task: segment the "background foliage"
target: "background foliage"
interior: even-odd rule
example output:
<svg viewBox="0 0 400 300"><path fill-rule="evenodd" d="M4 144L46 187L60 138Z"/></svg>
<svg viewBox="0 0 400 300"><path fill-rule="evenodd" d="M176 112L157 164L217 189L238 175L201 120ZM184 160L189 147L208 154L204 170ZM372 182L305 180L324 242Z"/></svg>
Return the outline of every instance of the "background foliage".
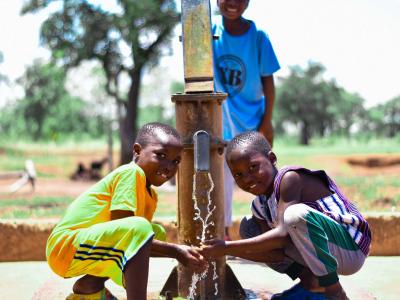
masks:
<svg viewBox="0 0 400 300"><path fill-rule="evenodd" d="M90 1L76 0L27 0L22 10L22 14L35 13L52 7L41 28L41 43L51 51L51 62L37 61L27 67L25 73L17 82L23 88L24 96L9 102L2 110L0 117L0 138L22 138L35 141L72 139L103 138L112 130L115 139L120 141L121 163L131 159L131 146L135 138L137 127L154 120L174 125L174 113L168 95L184 90L182 82L172 82L157 65L161 56L170 50L170 40L179 17L174 0L157 0L139 1L117 0L113 11L108 11ZM306 67L292 66L288 75L277 80L277 98L273 119L277 137L296 138L301 145L309 145L314 138L339 137L366 139L384 137L394 138L398 134L400 127L400 95L374 107L367 107L364 100L360 95L348 91L326 76L324 65L311 61ZM96 82L96 92L92 93L89 101L73 94L66 88L70 72L88 62L96 62L96 70L89 79ZM146 84L143 79L151 69L160 69L152 75L154 80ZM7 76L0 74L0 84L7 84ZM160 88L166 81L169 85L169 94ZM83 87L88 83L83 79L79 84ZM4 60L0 50L0 64ZM148 101L150 97L157 101ZM51 6L57 2L59 6Z"/></svg>
<svg viewBox="0 0 400 300"><path fill-rule="evenodd" d="M52 59L65 68L76 67L89 60L95 60L101 65L106 79L104 87L107 94L115 100L118 122L119 136L121 144L121 163L125 163L131 160L131 151L137 129L138 101L143 71L148 66L156 65L161 55L169 45L173 30L179 19L174 0L150 0L142 1L120 0L116 1L117 8L112 11L105 11L101 6L93 4L88 1L76 0L62 0L58 10L50 13L48 18L43 23L41 29L41 41L52 52ZM22 10L22 14L35 13L47 8L51 3L60 1L51 0L43 1L31 0L26 2ZM124 77L129 83L125 90L120 84Z"/></svg>
<svg viewBox="0 0 400 300"><path fill-rule="evenodd" d="M344 136L348 137L358 135L373 137L393 137L397 134L400 124L400 96L384 103L370 108L366 108L364 99L357 94L348 92L333 80L327 80L323 77L325 69L323 65L310 62L307 68L303 69L297 66L290 67L290 73L286 78L282 78L278 84L277 92L276 113L274 119L278 133L283 134L290 132L289 128L296 128L295 132L299 137L299 142L304 145L309 144L311 137L326 137L327 135Z"/></svg>
<svg viewBox="0 0 400 300"><path fill-rule="evenodd" d="M340 137L366 139L385 137L392 138L399 134L400 128L400 96L373 107L365 107L365 100L357 94L348 92L333 80L324 79L324 66L318 63L311 63L305 68L295 66L291 67L289 76L277 80L277 98L274 115L274 122L278 137L283 136L295 137L299 144L308 145L313 138ZM105 138L109 127L113 120L112 114L106 109L102 109L103 101L97 101L101 82L107 81L97 68L94 77L98 78L99 86L93 100L89 102L70 94L65 87L67 82L67 69L52 62L35 61L18 81L23 87L25 96L4 108L0 117L1 138L23 137L29 140L55 141L67 138L80 139L95 138ZM160 101L138 107L139 112L136 121L138 126L155 120L174 125L175 121L174 111L168 98ZM183 82L172 81L166 93L170 95L183 90ZM142 87L143 91L150 93L155 90L152 82ZM114 133L116 140L120 137L115 131ZM156 94L150 97L161 97Z"/></svg>

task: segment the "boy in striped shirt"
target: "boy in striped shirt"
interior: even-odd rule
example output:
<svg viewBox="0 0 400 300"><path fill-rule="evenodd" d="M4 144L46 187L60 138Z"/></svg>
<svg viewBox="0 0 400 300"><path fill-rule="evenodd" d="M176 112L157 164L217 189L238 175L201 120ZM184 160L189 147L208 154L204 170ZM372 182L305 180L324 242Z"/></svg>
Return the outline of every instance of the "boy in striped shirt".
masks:
<svg viewBox="0 0 400 300"><path fill-rule="evenodd" d="M240 228L242 240L234 241L210 240L202 249L202 254L211 257L226 255L232 255L255 261L265 262L276 271L289 275L293 280L299 278L301 282L290 289L279 294L274 295L272 299L348 299L339 281L338 274L345 275L353 274L361 268L369 252L371 240L371 233L367 222L356 208L340 190L332 179L323 171L314 171L301 167L290 166L278 170L276 166L277 158L265 138L254 130L236 136L228 145L226 155L228 165L236 182L240 188L257 196L252 203L252 218L243 218Z"/></svg>

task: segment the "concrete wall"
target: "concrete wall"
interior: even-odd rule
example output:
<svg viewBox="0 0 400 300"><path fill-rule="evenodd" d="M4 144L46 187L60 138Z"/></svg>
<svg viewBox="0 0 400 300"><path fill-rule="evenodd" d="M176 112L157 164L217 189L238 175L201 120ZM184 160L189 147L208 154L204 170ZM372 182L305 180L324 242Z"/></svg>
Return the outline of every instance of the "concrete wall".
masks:
<svg viewBox="0 0 400 300"><path fill-rule="evenodd" d="M45 260L45 246L47 238L56 223L55 221L50 222L23 220L0 220L0 262L7 261L26 261ZM371 255L382 256L400 256L400 214L367 214L366 217L371 227L372 231L373 240L372 244ZM166 228L168 235L168 241L173 242L177 242L177 228L175 222L160 222ZM238 238L238 230L239 222L237 219L233 225L231 235L234 239Z"/></svg>

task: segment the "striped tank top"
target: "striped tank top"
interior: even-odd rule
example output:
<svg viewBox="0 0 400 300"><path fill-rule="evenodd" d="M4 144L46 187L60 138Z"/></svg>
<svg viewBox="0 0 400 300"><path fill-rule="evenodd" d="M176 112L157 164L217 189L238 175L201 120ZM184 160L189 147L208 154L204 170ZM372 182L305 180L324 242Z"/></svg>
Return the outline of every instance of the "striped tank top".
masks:
<svg viewBox="0 0 400 300"><path fill-rule="evenodd" d="M345 228L355 242L364 254L368 255L370 249L371 239L371 232L368 223L361 214L353 203L351 203L331 178L322 170L310 170L302 167L294 166L288 166L279 170L274 181L274 193L268 198L263 195L257 196L252 203L252 212L255 217L266 220L269 226L273 229L277 224L277 208L280 195L280 185L284 174L290 171L299 171L315 175L327 183L332 194L324 198L318 199L314 201L301 202L311 207L333 219Z"/></svg>

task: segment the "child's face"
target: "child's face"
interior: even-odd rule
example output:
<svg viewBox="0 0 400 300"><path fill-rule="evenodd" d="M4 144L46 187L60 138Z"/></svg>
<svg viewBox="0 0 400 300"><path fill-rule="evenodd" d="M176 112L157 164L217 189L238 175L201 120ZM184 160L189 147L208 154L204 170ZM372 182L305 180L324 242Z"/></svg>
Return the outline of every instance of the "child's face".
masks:
<svg viewBox="0 0 400 300"><path fill-rule="evenodd" d="M225 18L230 20L234 20L239 19L247 8L249 0L217 0L217 3L220 9L221 15Z"/></svg>
<svg viewBox="0 0 400 300"><path fill-rule="evenodd" d="M137 142L134 146L134 149L136 157L136 164L142 168L146 176L147 184L148 185L160 186L174 176L178 170L178 166L181 160L181 152L183 148L181 142L175 138L171 138L167 141L158 140L153 137L153 141L143 148Z"/></svg>
<svg viewBox="0 0 400 300"><path fill-rule="evenodd" d="M277 171L275 166L276 162L276 157L273 152L269 152L267 156L262 153L254 151L249 151L245 149L236 149L231 152L228 158L228 165L236 182L240 188L255 195L260 195L264 194L269 196L273 192L274 181Z"/></svg>

